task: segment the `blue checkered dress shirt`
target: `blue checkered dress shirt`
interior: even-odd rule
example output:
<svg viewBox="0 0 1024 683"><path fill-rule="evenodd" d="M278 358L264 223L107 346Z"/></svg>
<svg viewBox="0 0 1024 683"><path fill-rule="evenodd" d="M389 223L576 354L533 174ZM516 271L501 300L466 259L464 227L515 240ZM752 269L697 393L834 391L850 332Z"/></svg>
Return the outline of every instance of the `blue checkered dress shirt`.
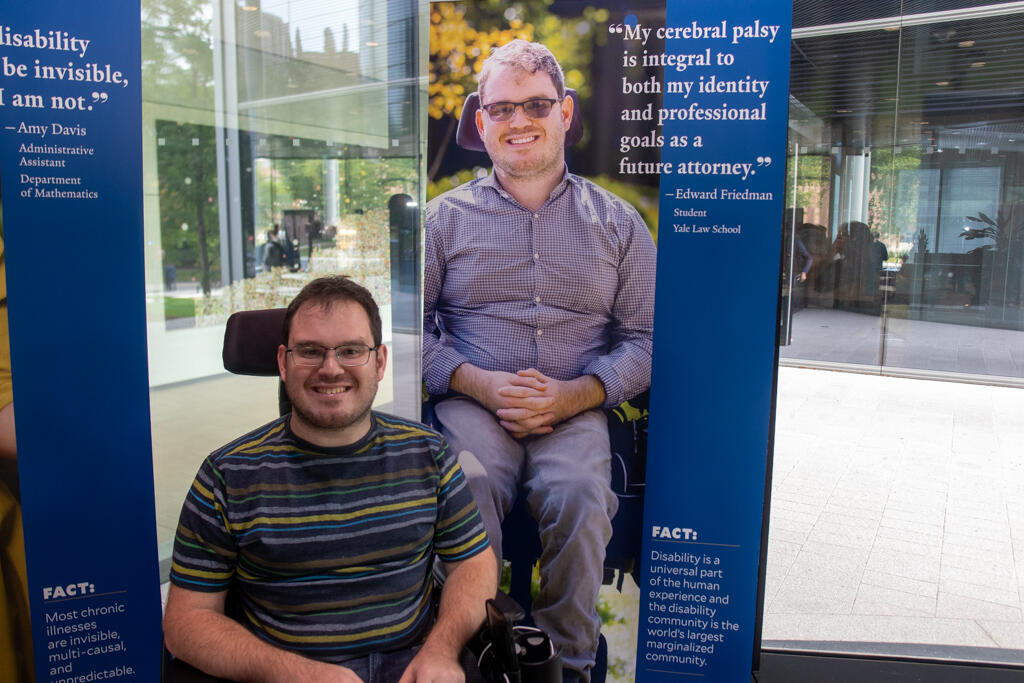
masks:
<svg viewBox="0 0 1024 683"><path fill-rule="evenodd" d="M532 368L561 381L592 373L602 382L606 393L605 406L613 406L644 391L650 383L655 273L655 245L641 217L630 204L587 180L568 173L536 214L527 209L501 188L493 174L470 182L439 196L426 206L423 369L428 391L433 395L447 394L452 373L465 361L486 370L513 372Z"/></svg>

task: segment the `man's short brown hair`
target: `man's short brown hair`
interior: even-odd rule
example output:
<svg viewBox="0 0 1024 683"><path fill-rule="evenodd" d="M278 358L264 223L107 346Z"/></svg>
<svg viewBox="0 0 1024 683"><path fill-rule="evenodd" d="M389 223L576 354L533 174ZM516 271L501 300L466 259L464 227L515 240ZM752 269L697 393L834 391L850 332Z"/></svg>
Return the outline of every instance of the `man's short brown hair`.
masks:
<svg viewBox="0 0 1024 683"><path fill-rule="evenodd" d="M533 74L539 71L546 73L551 79L560 100L565 97L565 85L563 71L551 51L544 44L516 39L508 43L493 49L483 64L479 77L478 93L482 104L488 104L484 99L484 91L486 83L494 69L504 66L516 67L525 73Z"/></svg>
<svg viewBox="0 0 1024 683"><path fill-rule="evenodd" d="M291 302L287 308L282 327L282 344L288 345L292 318L302 305L308 303L328 308L339 302L354 302L362 306L368 316L375 346L382 344L382 323L378 307L371 294L366 288L345 275L337 275L318 278L307 284Z"/></svg>

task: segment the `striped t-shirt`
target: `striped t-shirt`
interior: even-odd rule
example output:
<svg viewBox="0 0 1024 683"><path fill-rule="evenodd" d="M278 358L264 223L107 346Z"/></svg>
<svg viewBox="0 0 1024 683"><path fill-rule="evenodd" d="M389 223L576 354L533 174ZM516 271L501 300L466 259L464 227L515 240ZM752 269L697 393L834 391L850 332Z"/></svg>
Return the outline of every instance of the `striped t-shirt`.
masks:
<svg viewBox="0 0 1024 683"><path fill-rule="evenodd" d="M322 448L301 440L289 430L287 415L215 451L204 461L183 506L175 540L171 578L176 587L214 593L232 588L230 595L240 603L240 619L253 633L273 644L322 661L341 662L360 655L406 647L423 639L432 622L430 569L434 554L449 563L472 557L488 546L488 540L462 471L442 436L422 425L375 412L367 437L347 447Z"/></svg>

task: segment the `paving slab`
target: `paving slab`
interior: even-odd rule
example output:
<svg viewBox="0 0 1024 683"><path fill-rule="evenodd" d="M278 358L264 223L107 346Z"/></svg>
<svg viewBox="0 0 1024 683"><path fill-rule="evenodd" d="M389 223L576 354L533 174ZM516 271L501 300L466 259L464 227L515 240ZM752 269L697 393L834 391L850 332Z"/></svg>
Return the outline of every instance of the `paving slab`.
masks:
<svg viewBox="0 0 1024 683"><path fill-rule="evenodd" d="M783 367L779 373L777 429L791 436L776 442L775 471L788 473L773 480L773 497L779 508L773 513L768 552L776 565L769 575L772 600L767 604L763 631L765 642L868 642L883 650L888 644L904 653L909 648L1005 648L1008 661L1024 662L1024 389Z"/></svg>

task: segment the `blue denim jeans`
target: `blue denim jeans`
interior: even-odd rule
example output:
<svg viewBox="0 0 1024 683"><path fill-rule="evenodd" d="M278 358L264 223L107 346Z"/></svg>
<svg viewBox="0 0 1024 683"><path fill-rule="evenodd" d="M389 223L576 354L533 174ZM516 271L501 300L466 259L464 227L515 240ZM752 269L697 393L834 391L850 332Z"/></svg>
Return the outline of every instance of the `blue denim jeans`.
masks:
<svg viewBox="0 0 1024 683"><path fill-rule="evenodd" d="M418 645L410 648L384 653L373 653L344 663L343 666L353 670L358 677L365 683L397 683L408 665L419 649Z"/></svg>
<svg viewBox="0 0 1024 683"><path fill-rule="evenodd" d="M342 665L353 670L358 677L365 683L396 683L400 679L406 668L419 650L419 644L410 648L384 653L374 653L346 662ZM482 679L474 661L468 651L464 651L461 661L466 677L467 683L482 683Z"/></svg>

